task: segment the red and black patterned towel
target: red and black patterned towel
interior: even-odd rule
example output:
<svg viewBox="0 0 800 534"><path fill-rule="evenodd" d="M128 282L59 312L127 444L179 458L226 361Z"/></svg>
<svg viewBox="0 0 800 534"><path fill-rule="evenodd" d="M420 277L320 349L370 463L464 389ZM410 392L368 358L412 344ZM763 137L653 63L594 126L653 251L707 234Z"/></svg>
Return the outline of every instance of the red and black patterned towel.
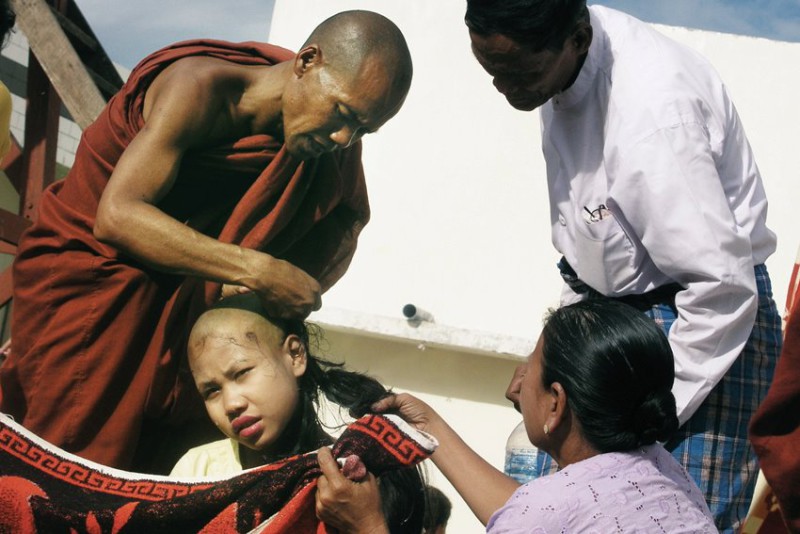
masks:
<svg viewBox="0 0 800 534"><path fill-rule="evenodd" d="M314 510L314 493L319 472L315 453L301 455L240 473L225 479L180 479L115 470L74 456L55 447L27 431L5 415L0 414L0 533L53 533L64 532L87 533L161 532L180 533L249 532L257 528L259 532L272 534L283 533L326 532L325 526L317 521ZM375 475L391 470L416 465L430 455L437 445L435 439L410 427L397 417L390 415L367 415L349 425L333 447L334 457L341 458L356 454Z"/></svg>

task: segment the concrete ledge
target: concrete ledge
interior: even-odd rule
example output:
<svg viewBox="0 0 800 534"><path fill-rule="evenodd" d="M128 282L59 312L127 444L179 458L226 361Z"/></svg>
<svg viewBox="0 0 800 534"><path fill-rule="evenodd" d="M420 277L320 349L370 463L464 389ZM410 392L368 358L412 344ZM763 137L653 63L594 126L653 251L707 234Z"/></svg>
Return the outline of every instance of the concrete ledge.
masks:
<svg viewBox="0 0 800 534"><path fill-rule="evenodd" d="M309 321L319 325L326 330L361 336L393 340L413 344L418 348L433 347L523 362L535 346L536 340L439 325L434 322L410 320L386 317L334 308L325 308L310 315Z"/></svg>

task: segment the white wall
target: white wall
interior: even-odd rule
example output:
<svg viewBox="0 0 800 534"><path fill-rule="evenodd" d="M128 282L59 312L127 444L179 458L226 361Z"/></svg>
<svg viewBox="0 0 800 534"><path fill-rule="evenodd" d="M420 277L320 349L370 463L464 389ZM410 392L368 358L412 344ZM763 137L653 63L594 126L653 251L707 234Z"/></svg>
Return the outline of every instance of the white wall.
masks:
<svg viewBox="0 0 800 534"><path fill-rule="evenodd" d="M396 118L364 141L364 159L373 214L348 274L325 297L320 322L329 326L331 352L345 358L350 366L371 371L398 389L422 393L481 454L501 468L504 442L519 417L502 399L514 362L459 350L466 344L458 329L486 332L487 337L515 337L518 349L506 352L522 355L533 346L544 310L557 302L561 282L554 264L559 259L550 242L548 203L538 113L517 112L507 105L471 55L467 32L463 24L464 0L409 1L401 0L276 0L269 41L296 50L314 26L330 14L347 9L369 9L383 13L398 24L409 42L415 65L414 81L406 104ZM800 122L800 106L794 96L800 77L800 44L659 26L666 34L701 51L711 60L729 86L761 168L770 202L769 225L779 236L778 252L768 261L778 304L782 309L791 268L800 240L795 205L800 199L800 156L797 127ZM325 310L343 310L374 317L376 324L394 317L400 326L402 306L410 301L432 312L440 328L454 331L452 349L417 349L418 339L404 344L388 334L382 338L365 337L356 330L381 331L368 321L350 321L357 329L337 331L345 321ZM451 532L482 532L481 526L447 487L455 503ZM408 328L396 327L395 338L407 337ZM444 486L434 471L434 483Z"/></svg>

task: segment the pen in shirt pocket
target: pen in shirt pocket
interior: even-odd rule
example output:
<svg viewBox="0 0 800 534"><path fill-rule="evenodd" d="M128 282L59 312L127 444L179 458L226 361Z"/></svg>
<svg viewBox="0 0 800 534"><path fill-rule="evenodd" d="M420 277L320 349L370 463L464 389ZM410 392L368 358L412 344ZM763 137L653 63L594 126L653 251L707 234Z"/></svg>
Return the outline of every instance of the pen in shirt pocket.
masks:
<svg viewBox="0 0 800 534"><path fill-rule="evenodd" d="M588 206L584 206L583 216L586 223L589 224L601 221L612 216L611 211L607 208L605 204L599 204L598 207L592 210Z"/></svg>

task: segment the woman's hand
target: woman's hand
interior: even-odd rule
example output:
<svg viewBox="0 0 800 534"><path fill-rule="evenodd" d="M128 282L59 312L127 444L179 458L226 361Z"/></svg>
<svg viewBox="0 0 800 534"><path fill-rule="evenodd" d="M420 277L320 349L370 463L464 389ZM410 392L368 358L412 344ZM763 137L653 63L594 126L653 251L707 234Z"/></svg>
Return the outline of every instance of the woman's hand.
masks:
<svg viewBox="0 0 800 534"><path fill-rule="evenodd" d="M343 534L390 534L382 512L377 479L369 472L362 482L353 482L343 475L329 448L325 447L318 450L318 461L323 474L318 480L318 487L316 495L316 514L318 519L337 529Z"/></svg>
<svg viewBox="0 0 800 534"><path fill-rule="evenodd" d="M378 413L385 412L396 413L407 422L419 430L429 432L432 425L442 420L437 412L423 401L407 393L400 394L392 394L380 400L372 405L372 410Z"/></svg>

